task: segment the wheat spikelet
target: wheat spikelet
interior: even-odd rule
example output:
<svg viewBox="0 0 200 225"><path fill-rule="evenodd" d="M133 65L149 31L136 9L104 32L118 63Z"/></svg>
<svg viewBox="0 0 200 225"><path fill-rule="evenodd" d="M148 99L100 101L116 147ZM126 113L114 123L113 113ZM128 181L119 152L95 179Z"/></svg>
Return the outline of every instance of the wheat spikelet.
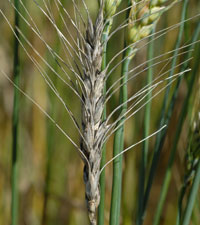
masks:
<svg viewBox="0 0 200 225"><path fill-rule="evenodd" d="M128 21L128 25L126 31L126 36L127 44L134 48L133 44L149 36L153 30L161 16L163 12L167 10L174 5L177 1L175 0L168 6L165 6L162 4L169 0L156 0L152 1L148 0L147 1L135 0L131 0L131 4L132 6L129 15ZM131 58L135 55L136 51L136 48L131 57Z"/></svg>
<svg viewBox="0 0 200 225"><path fill-rule="evenodd" d="M90 220L91 224L96 224L95 213L100 201L99 184L100 169L101 153L101 147L100 147L102 138L105 131L105 124L101 120L102 115L104 106L104 101L103 92L105 76L105 71L101 71L102 55L102 49L101 38L103 30L103 9L101 5L99 13L97 17L95 25L93 25L91 20L92 19L88 18L88 24L86 32L85 42L84 49L85 53L88 57L85 60L83 71L84 71L83 80L85 88L83 96L82 115L82 123L83 135L84 139L81 140L81 149L88 159L89 165L86 162L84 169L84 179L86 190L86 201Z"/></svg>

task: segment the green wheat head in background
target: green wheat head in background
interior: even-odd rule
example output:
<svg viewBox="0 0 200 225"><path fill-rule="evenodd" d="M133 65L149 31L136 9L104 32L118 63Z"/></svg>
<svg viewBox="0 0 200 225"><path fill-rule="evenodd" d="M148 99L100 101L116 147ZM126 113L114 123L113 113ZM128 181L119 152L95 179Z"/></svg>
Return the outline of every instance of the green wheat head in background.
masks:
<svg viewBox="0 0 200 225"><path fill-rule="evenodd" d="M200 33L200 4L198 0L101 0L97 1L75 0L4 0L0 5L0 117L0 224L23 225L70 225L81 224L102 225L106 224L167 225L171 224L182 225L196 225L200 223L200 99L199 89Z"/></svg>

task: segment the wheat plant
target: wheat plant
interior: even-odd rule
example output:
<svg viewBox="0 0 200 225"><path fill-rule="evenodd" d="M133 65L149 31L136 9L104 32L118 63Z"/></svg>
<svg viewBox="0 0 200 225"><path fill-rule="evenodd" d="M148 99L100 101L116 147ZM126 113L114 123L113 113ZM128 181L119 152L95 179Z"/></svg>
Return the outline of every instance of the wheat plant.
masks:
<svg viewBox="0 0 200 225"><path fill-rule="evenodd" d="M78 174L83 166L84 193L89 221L90 225L149 224L168 224L160 222L172 174L172 166L176 165L175 157L187 112L194 107L199 114L199 105L190 102L193 87L199 73L199 54L196 54L195 48L199 49L199 37L200 27L198 11L190 15L189 0L126 0L102 0L89 2L85 0L33 0L29 1L17 0L13 1L7 0L5 4L0 4L0 13L3 28L9 28L14 38L14 55L13 80L9 75L11 71L2 63L1 70L1 79L7 79L14 88L13 123L12 184L11 219L4 219L13 225L21 224L23 217L18 201L21 192L20 185L20 174L17 169L24 168L24 163L21 158L16 156L25 154L22 146L18 149L18 128L19 109L22 116L24 96L46 116L47 121L42 120L33 110L36 122L33 131L37 138L32 141L32 146L43 151L40 146L48 147L46 153L37 152L36 162L42 164L44 172L42 180L43 186L38 195L44 196L36 198L40 209L37 213L27 218L25 224L82 224L82 218L77 223L70 219L73 212L70 207L84 208L81 203L77 205L74 197L69 196L65 203L68 207L67 223L63 218L65 213L56 221L49 219L51 209L59 216L58 203L52 203L53 198L58 199L61 194L64 198L67 191L63 189L64 185L58 185L59 193L53 194L51 180L53 176L61 178L59 182L70 179L70 173L75 172L76 182L69 183L73 188L75 183L82 186L82 180ZM196 224L191 217L192 213L199 218L194 210L195 198L199 198L199 129L197 124L191 132L197 134L195 150L190 147L187 156L189 167L184 173L185 179L176 203L177 215L172 223L188 225L189 223ZM182 105L182 111L174 124L175 138L169 147L168 156L160 197L157 197L156 208L151 217L147 214L152 211L148 206L151 201L151 194L154 189L153 183L159 168L159 160L170 132L170 126L174 121L178 96L181 90L182 85L187 86L187 94ZM131 154L138 154L139 160L132 160L132 165L138 161L138 174L137 191L130 193L136 197L135 201L128 200L131 205L132 213L126 213L126 205L123 200L130 194L123 192L126 168L123 157L132 149L138 150ZM25 76L35 68L43 80L39 80L33 92L39 93L37 101L26 89L26 85L34 78ZM167 22L164 17L171 19L166 15L177 12L179 20L163 28L161 23ZM72 167L70 163L74 157L78 160L82 159L83 165ZM56 137L56 130L66 138L64 144L58 141ZM188 200L186 189L192 175L192 185ZM58 153L56 149L60 143L64 151L57 161ZM66 171L61 167L58 173L56 168L61 162L68 167ZM31 190L31 185L35 181L25 181L27 190ZM11 9L15 15L14 23L8 15ZM21 132L29 137L24 130L23 120L21 115ZM113 162L113 172L104 172ZM42 81L47 85L42 88L38 87ZM35 171L36 177L40 177L41 172ZM19 83L19 67L21 71L20 78L23 83ZM78 154L74 154L70 149L76 149ZM47 135L47 143L41 138ZM29 60L29 64L25 64L24 60ZM41 21L46 21L43 28ZM184 214L182 207L186 204ZM38 103L41 99L45 104ZM54 124L54 130L49 123ZM78 192L83 194L78 186ZM82 197L79 202L84 202ZM109 196L110 202L106 200ZM43 123L48 125L43 127Z"/></svg>

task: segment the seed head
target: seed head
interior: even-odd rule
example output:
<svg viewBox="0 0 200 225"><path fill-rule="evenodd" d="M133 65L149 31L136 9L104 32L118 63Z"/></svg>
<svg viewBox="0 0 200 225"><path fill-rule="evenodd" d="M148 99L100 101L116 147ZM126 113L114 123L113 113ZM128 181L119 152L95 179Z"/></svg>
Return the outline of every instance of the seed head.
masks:
<svg viewBox="0 0 200 225"><path fill-rule="evenodd" d="M105 0L104 7L104 15L105 15L107 19L111 18L115 13L117 9L117 8L121 2L121 0Z"/></svg>
<svg viewBox="0 0 200 225"><path fill-rule="evenodd" d="M129 14L129 23L127 29L127 44L129 45L134 43L146 37L151 33L153 29L166 7L164 6L159 6L167 0L156 0L152 2L149 1L144 5L143 1L140 5L140 3L141 2L132 0L132 7Z"/></svg>
<svg viewBox="0 0 200 225"><path fill-rule="evenodd" d="M111 29L113 21L113 16L116 12L117 8L121 2L121 0L105 0L104 5L104 10L103 8L104 14L104 18L107 22L106 33L109 33Z"/></svg>

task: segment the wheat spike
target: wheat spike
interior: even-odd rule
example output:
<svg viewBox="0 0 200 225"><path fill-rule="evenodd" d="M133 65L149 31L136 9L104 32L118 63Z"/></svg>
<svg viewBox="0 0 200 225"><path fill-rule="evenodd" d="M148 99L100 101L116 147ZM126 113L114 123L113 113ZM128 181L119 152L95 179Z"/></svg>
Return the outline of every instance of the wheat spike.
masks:
<svg viewBox="0 0 200 225"><path fill-rule="evenodd" d="M109 24L108 32L110 31L112 24L114 15L117 7L121 1L105 1L105 6L101 0L98 16L94 25L88 13L88 21L85 36L85 40L82 44L82 48L84 52L83 57L83 73L82 75L85 89L83 90L82 107L82 127L83 137L81 140L81 149L84 155L87 157L89 164L85 162L84 171L84 180L86 189L85 192L86 200L90 222L92 225L96 225L96 211L100 201L99 181L100 173L100 166L102 150L102 144L111 136L107 134L110 130L112 135L112 133L116 130L116 123L113 123L110 127L106 121L102 121L102 115L105 103L103 92L105 81L107 77L107 71L108 67L103 71L101 71L102 57L102 37L105 23ZM132 53L130 57L133 57L136 52L136 49L134 43L149 35L153 26L154 26L160 16L160 12L166 7L158 7L148 8L149 1L146 2L140 1L145 5L141 7L141 4L132 1L132 7L130 12L129 21L127 28L127 44L132 46ZM139 36L134 36L132 32L136 25L138 30ZM134 23L136 18L137 19L139 24ZM149 13L143 11L147 8ZM133 17L133 14L138 17L138 18ZM141 15L138 14L143 10ZM115 129L112 132L111 128ZM143 15L148 14L147 17Z"/></svg>
<svg viewBox="0 0 200 225"><path fill-rule="evenodd" d="M103 92L105 76L105 71L101 71L102 55L102 45L101 40L103 29L103 9L101 4L95 25L94 26L90 17L88 17L88 23L85 36L85 44L83 47L85 53L88 57L84 57L84 65L83 72L84 70L83 79L85 88L83 97L82 114L82 127L84 139L81 140L81 149L84 154L87 158L89 162L89 166L86 162L84 169L84 179L86 190L86 201L90 220L91 224L96 224L96 210L99 204L100 199L99 184L101 154L100 146L102 137L106 129L105 124L101 119L103 111L104 105L104 101Z"/></svg>

